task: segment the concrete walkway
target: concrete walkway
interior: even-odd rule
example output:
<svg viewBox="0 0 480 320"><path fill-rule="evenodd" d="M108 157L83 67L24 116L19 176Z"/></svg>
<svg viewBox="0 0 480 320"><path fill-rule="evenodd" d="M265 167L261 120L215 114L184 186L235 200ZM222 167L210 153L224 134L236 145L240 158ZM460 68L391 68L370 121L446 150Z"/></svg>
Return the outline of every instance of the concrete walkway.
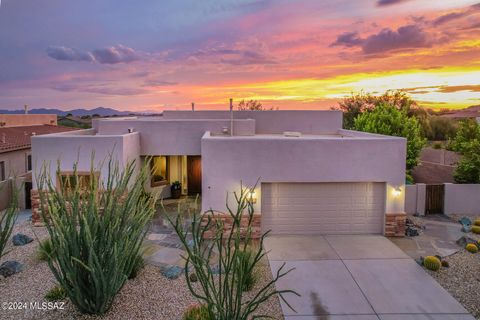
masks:
<svg viewBox="0 0 480 320"><path fill-rule="evenodd" d="M266 239L265 243L272 273L276 272L285 261L287 267L296 269L277 282L277 289L293 289L302 296L287 295L286 299L297 312L292 311L281 301L282 309L286 320L374 320L475 320L470 314L413 260L387 238L380 236L273 236Z"/></svg>

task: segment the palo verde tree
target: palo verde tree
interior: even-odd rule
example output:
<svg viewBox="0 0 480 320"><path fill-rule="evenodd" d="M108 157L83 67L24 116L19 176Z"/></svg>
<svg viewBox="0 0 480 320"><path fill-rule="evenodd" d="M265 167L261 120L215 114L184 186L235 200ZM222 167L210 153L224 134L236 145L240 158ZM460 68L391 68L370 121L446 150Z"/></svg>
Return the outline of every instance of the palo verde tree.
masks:
<svg viewBox="0 0 480 320"><path fill-rule="evenodd" d="M137 170L134 162L127 164L124 168L110 158L106 180L100 180L94 167L93 158L89 175L79 175L76 163L71 175L65 178L60 175L60 166L56 172L60 184L57 189L45 165L37 179L41 202L42 216L47 228L55 254L47 259L48 266L70 300L82 313L95 314L104 314L110 307L114 298L130 276L135 273L140 262L140 249L147 230L146 226L153 216L155 209L155 198L145 194L144 187L148 174L148 164Z"/></svg>
<svg viewBox="0 0 480 320"><path fill-rule="evenodd" d="M356 118L354 122L354 129L361 131L380 134L402 137L407 138L407 147L406 166L408 171L417 165L419 154L426 142L422 135L420 125L415 117L409 117L406 111L387 104L381 104L371 111L363 113Z"/></svg>

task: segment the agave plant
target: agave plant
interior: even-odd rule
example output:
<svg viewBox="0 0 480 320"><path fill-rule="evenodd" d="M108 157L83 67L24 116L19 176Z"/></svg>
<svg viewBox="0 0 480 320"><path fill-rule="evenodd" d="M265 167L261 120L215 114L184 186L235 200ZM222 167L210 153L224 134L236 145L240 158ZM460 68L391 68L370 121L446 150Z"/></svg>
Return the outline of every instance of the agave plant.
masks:
<svg viewBox="0 0 480 320"><path fill-rule="evenodd" d="M219 320L245 320L253 318L269 318L269 316L256 314L257 309L269 299L277 295L290 307L284 296L289 293L299 295L292 290L277 290L275 285L278 280L294 269L285 270L285 264L278 270L271 281L254 292L253 298L246 298L245 291L251 285L253 269L259 265L266 254L263 243L268 233L263 233L256 246L251 246L254 209L249 197L253 188L247 188L241 187L240 193L234 193L236 208L230 208L227 195L227 209L233 223L228 227L220 220L213 217L216 212L210 211L207 215L203 215L198 212L194 213L190 224L185 224L182 214L178 214L175 221L170 221L184 246L186 251L185 277L189 289L194 297L208 310L209 318ZM199 285L194 287L189 276L189 271L194 271ZM208 240L205 235L213 231L213 237ZM247 221L246 225L241 225L242 220ZM217 264L212 264L213 260Z"/></svg>
<svg viewBox="0 0 480 320"><path fill-rule="evenodd" d="M9 240L15 224L17 217L17 191L14 186L12 189L12 195L11 200L9 206L4 213L0 213L0 258L6 255L5 248ZM0 192L2 191L0 188Z"/></svg>
<svg viewBox="0 0 480 320"><path fill-rule="evenodd" d="M123 170L110 159L108 163L108 173L105 181L101 182L93 167L93 160L88 178L81 181L76 164L69 179L59 179L60 187L55 186L45 166L38 178L42 212L55 254L47 260L50 269L58 282L74 305L83 313L96 314L103 314L109 309L115 296L138 266L140 249L147 230L146 226L153 216L155 209L155 197L145 196L144 187L147 175L147 166L143 166L140 170L136 170L135 163L128 163Z"/></svg>

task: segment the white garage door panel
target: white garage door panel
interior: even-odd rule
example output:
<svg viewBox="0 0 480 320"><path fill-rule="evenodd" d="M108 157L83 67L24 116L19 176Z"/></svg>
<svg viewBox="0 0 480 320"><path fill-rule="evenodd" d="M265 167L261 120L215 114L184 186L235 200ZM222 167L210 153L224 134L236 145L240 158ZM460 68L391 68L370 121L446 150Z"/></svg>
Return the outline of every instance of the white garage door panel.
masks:
<svg viewBox="0 0 480 320"><path fill-rule="evenodd" d="M262 224L264 231L271 230L273 234L359 234L382 233L384 221L385 185L380 183L262 183Z"/></svg>

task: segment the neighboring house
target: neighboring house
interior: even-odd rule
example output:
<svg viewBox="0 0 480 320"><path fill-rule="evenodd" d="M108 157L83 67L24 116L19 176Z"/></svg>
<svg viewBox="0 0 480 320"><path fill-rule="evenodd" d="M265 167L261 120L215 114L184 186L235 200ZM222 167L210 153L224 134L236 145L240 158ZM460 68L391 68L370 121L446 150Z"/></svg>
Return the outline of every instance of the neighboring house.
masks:
<svg viewBox="0 0 480 320"><path fill-rule="evenodd" d="M0 114L0 127L11 127L22 126L43 125L57 125L57 116L54 114Z"/></svg>
<svg viewBox="0 0 480 320"><path fill-rule="evenodd" d="M45 164L54 172L60 158L60 175L66 177L71 174L73 163L78 162L79 173L89 171L93 151L98 173L103 180L108 169L98 165L110 156L123 165L132 160L142 163L148 157L152 157L152 175L146 189L160 193L162 197L170 197L169 184L177 180L183 184L183 194L201 194L202 210L214 209L225 213L226 192L239 191L241 181L245 186L252 186L258 181L253 197L257 222L263 230L271 229L274 234L372 234L403 235L405 219L404 206L406 139L353 131L342 130L342 113L337 111L198 111L165 111L161 117L139 117L102 119L94 120L92 129L34 137L32 143L34 170ZM33 210L33 222L39 222L38 207ZM38 192L34 190L31 197L38 200Z"/></svg>
<svg viewBox="0 0 480 320"><path fill-rule="evenodd" d="M32 119L28 119L27 115L15 115L13 121L10 116L0 115L0 119L3 119L9 126L0 127L0 187L4 195L0 200L0 210L4 209L10 199L12 185L6 183L7 179L12 179L19 188L24 182L24 187L27 193L27 197L23 193L24 189L20 190L21 195L19 204L21 208L29 207L30 200L29 191L31 188L31 179L30 174L33 165L31 153L31 138L32 136L71 131L75 129L47 124L40 124L43 122L50 122L51 119L55 119L56 124L56 116L41 117L43 115L33 115ZM29 123L33 123L37 121L41 123L37 125L21 126L17 124Z"/></svg>

